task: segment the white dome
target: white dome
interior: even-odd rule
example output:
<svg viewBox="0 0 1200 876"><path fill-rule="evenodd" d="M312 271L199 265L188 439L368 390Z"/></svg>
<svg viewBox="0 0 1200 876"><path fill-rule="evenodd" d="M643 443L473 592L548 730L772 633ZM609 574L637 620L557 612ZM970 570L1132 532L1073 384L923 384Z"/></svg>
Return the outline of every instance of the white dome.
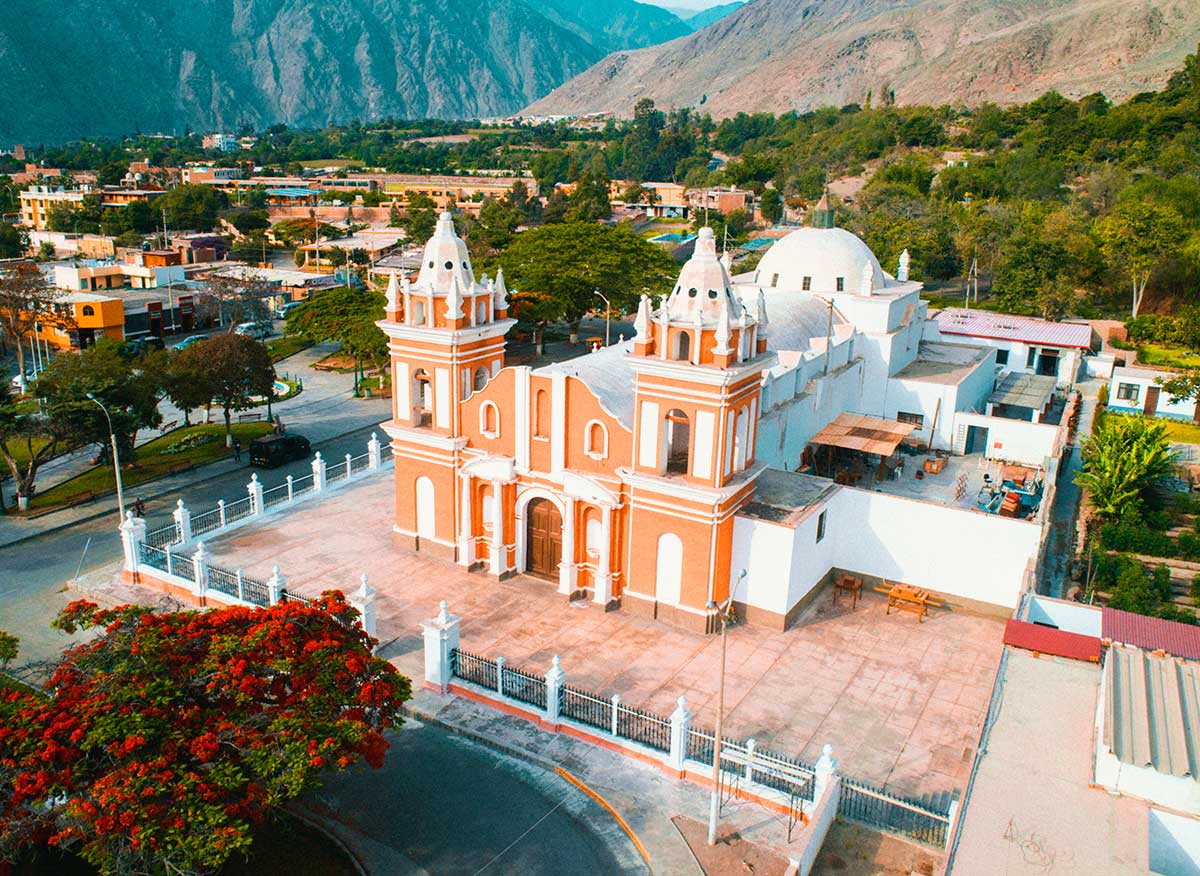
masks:
<svg viewBox="0 0 1200 876"><path fill-rule="evenodd" d="M466 244L457 234L450 212L442 212L439 217L434 234L426 244L416 285L419 289L428 290L445 295L449 294L452 279L457 279L460 289L469 295L475 285L475 281Z"/></svg>
<svg viewBox="0 0 1200 876"><path fill-rule="evenodd" d="M684 264L676 284L665 305L670 320L675 321L714 323L719 319L723 303L731 305L733 318L740 316L740 303L733 294L730 278L716 252L714 233L710 227L702 227L699 232L692 257Z"/></svg>
<svg viewBox="0 0 1200 876"><path fill-rule="evenodd" d="M870 272L872 291L881 290L885 284L884 273L876 257L862 240L850 232L837 227L827 228L802 227L792 232L771 246L762 259L756 271L756 282L770 293L772 289L829 293L840 291L857 294L862 287L865 273Z"/></svg>

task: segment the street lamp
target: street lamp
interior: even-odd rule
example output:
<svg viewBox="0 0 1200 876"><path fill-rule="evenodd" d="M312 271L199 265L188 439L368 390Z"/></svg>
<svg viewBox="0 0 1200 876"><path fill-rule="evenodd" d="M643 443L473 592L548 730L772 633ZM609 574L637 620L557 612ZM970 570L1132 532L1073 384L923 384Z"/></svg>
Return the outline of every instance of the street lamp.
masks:
<svg viewBox="0 0 1200 876"><path fill-rule="evenodd" d="M713 772L713 783L710 804L707 840L708 846L715 846L720 803L720 762L722 742L722 729L725 689L727 632L727 614L733 598L732 591L728 598L720 605L711 599L705 607L711 612L715 612L721 621L721 657L719 677L718 707L714 737Z"/></svg>
<svg viewBox="0 0 1200 876"><path fill-rule="evenodd" d="M104 413L109 429L115 476L119 517L124 522L124 512L123 493L117 440L113 429L110 415L104 404L91 393L87 393L86 397L98 405Z"/></svg>
<svg viewBox="0 0 1200 876"><path fill-rule="evenodd" d="M600 297L604 302L606 307L605 318L605 346L609 346L611 309L611 305L608 298L598 290L594 290L594 295Z"/></svg>

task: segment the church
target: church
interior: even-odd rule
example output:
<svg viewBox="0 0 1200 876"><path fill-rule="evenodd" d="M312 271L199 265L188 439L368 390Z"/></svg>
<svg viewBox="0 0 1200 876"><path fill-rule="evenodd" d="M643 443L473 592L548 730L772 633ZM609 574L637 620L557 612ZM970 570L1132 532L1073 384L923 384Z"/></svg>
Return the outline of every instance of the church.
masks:
<svg viewBox="0 0 1200 876"><path fill-rule="evenodd" d="M903 255L894 276L887 274L862 240L834 224L832 211L822 202L812 222L774 243L754 272L733 277L709 229L703 229L671 292L659 304L644 296L637 311L635 338L563 362L534 367L505 365L505 335L513 325L503 276L477 278L449 214L442 213L414 283L391 277L382 329L390 340L394 414L384 427L395 459L395 531L417 550L437 552L482 575L501 578L520 573L552 582L562 596L695 629L713 630L711 603L732 599L748 620L784 627L832 576L843 570L894 580L919 579L942 595L965 603L1012 607L1038 554L1042 533L1040 508L1024 519L1000 516L981 505L988 469L1012 462L1012 446L1039 484L1051 483L1064 436L1053 424L998 416L990 401L1001 377L993 348L941 341ZM952 500L887 492L913 486L897 475L915 447L924 453L975 459ZM928 523L960 533L953 551L968 554L935 570L918 555L909 563L895 540L913 545L912 512L887 501L931 505L935 514L967 515ZM1008 545L1010 556L982 576L963 574L982 546ZM962 446L989 424L998 435L1040 426L1034 437ZM850 482L852 467L871 483ZM860 538L871 518L872 539Z"/></svg>

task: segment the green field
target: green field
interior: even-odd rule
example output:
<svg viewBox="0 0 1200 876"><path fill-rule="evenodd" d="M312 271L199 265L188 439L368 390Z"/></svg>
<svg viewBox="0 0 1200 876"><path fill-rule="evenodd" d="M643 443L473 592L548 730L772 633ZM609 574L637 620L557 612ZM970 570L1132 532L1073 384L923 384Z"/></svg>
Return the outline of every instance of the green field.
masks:
<svg viewBox="0 0 1200 876"><path fill-rule="evenodd" d="M1200 368L1200 354L1181 347L1170 346L1158 344L1145 343L1137 346L1139 363L1145 366L1180 369L1189 369Z"/></svg>
<svg viewBox="0 0 1200 876"><path fill-rule="evenodd" d="M311 342L299 335L286 335L279 338L268 340L266 345L272 362L278 362L291 356L311 346Z"/></svg>
<svg viewBox="0 0 1200 876"><path fill-rule="evenodd" d="M129 489L175 471L215 461L232 454L232 450L225 447L223 422L177 429L138 447L135 460L132 465L122 467L122 479L127 499L132 500ZM115 491L115 479L110 464L96 467L34 496L30 502L30 510L36 510L70 504L76 501ZM233 435L245 446L254 439L270 432L273 427L267 423L234 423ZM195 435L211 435L213 440L174 452L169 452L171 447L186 438Z"/></svg>

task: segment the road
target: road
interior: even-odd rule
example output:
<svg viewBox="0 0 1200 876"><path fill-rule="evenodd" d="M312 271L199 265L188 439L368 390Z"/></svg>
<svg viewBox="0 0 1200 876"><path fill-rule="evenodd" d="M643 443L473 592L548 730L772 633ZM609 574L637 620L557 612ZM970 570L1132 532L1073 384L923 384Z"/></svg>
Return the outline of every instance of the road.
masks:
<svg viewBox="0 0 1200 876"><path fill-rule="evenodd" d="M360 765L330 779L312 801L315 810L335 820L355 852L366 858L372 872L401 876L411 873L444 876L517 876L646 873L646 869L629 840L609 814L559 776L470 741L461 736L410 719L390 739L392 747L381 770Z"/></svg>

